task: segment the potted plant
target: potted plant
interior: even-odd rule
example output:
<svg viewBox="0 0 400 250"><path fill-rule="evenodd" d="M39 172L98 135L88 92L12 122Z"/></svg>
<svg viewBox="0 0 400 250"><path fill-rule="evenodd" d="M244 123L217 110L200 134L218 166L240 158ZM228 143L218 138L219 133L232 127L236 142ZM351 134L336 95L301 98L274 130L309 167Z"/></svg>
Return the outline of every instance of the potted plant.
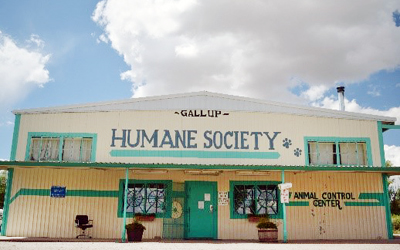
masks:
<svg viewBox="0 0 400 250"><path fill-rule="evenodd" d="M131 242L137 242L142 241L142 238L144 230L146 230L145 226L138 220L136 219L134 219L132 223L126 225L125 227L127 231L128 241Z"/></svg>
<svg viewBox="0 0 400 250"><path fill-rule="evenodd" d="M258 233L259 241L262 242L277 242L278 240L278 232L277 225L269 220L269 216L267 214L265 217L261 217L259 220L258 224L256 226L258 229Z"/></svg>

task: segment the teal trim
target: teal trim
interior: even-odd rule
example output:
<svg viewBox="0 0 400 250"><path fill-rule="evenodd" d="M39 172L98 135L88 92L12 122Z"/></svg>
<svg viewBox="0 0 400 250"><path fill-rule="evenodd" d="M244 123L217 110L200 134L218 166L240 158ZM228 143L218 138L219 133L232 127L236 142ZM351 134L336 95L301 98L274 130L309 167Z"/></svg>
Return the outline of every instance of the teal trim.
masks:
<svg viewBox="0 0 400 250"><path fill-rule="evenodd" d="M20 114L16 114L15 117L14 127L12 143L10 159L12 161L16 160L16 155L18 143L19 134L20 124L21 116Z"/></svg>
<svg viewBox="0 0 400 250"><path fill-rule="evenodd" d="M331 142L336 144L337 154L339 153L339 149L338 145L339 143L350 142L361 142L366 143L367 151L367 161L368 166L373 166L372 155L371 146L371 142L370 138L362 137L304 137L305 164L306 166L310 166L309 161L309 153L308 142ZM338 154L337 155L337 162L336 164L324 165L318 165L321 166L326 166L330 167L337 166L346 166L340 164L340 159L339 154Z"/></svg>
<svg viewBox="0 0 400 250"><path fill-rule="evenodd" d="M283 217L283 242L286 243L287 243L287 227L286 210L286 203L282 203ZM284 170L282 170L281 173L281 181L283 185L285 182L284 174Z"/></svg>
<svg viewBox="0 0 400 250"><path fill-rule="evenodd" d="M393 125L383 124L381 123L383 122L379 122L383 125L382 126L383 129L400 129L400 125Z"/></svg>
<svg viewBox="0 0 400 250"><path fill-rule="evenodd" d="M387 229L388 239L393 239L393 229L391 217L390 202L388 188L388 178L386 174L382 174L382 177L383 193L384 191L383 195L385 207L386 215L386 221Z"/></svg>
<svg viewBox="0 0 400 250"><path fill-rule="evenodd" d="M278 159L281 155L277 152L256 152L220 151L195 151L189 150L185 151L163 150L111 150L110 155L113 157L162 157L185 158L235 158L258 159Z"/></svg>
<svg viewBox="0 0 400 250"><path fill-rule="evenodd" d="M237 185L276 185L276 186L282 182L276 181L230 181L229 200L230 198L230 218L233 219L247 219L249 215L245 214L239 214L235 213L234 204L234 186ZM270 215L268 216L272 219L282 219L283 217L282 208L282 204L279 200L280 195L280 191L281 190L277 189L278 207L278 214L274 215Z"/></svg>
<svg viewBox="0 0 400 250"><path fill-rule="evenodd" d="M63 162L31 162L27 161L21 162L2 161L0 165L9 167L14 166L44 167L73 168L93 168L116 169L126 168L135 169L202 169L211 169L234 170L262 170L279 171L283 170L288 171L330 171L334 172L338 171L343 172L374 172L383 173L400 174L400 167L393 167L389 168L369 166L349 167L344 166L339 168L335 167L309 166L288 166L266 165L212 165L190 164L142 164L120 163L85 163Z"/></svg>
<svg viewBox="0 0 400 250"><path fill-rule="evenodd" d="M367 201L369 202L363 201L354 202L350 201L346 201L344 202L345 206L385 206L384 199L384 194L382 193L360 193L358 199L360 200L364 200L368 199L369 200L374 199L378 201L379 202L373 202Z"/></svg>
<svg viewBox="0 0 400 250"><path fill-rule="evenodd" d="M166 210L165 213L158 213L156 214L156 218L171 218L172 212L172 180L142 180L130 179L128 183L129 184L148 184L155 183L164 184L166 187L166 198L165 202L166 206ZM125 179L120 179L119 185L118 198L118 206L117 217L119 218L123 218L123 208L124 204L123 199L125 192L124 193L125 187ZM126 214L127 218L133 218L135 214L132 212L127 212Z"/></svg>
<svg viewBox="0 0 400 250"><path fill-rule="evenodd" d="M285 206L291 206L289 207L294 206L309 206L309 201L291 201Z"/></svg>
<svg viewBox="0 0 400 250"><path fill-rule="evenodd" d="M59 161L57 162L62 162L62 147L64 143L64 139L73 137L77 138L81 138L85 137L88 138L92 138L91 157L91 162L95 162L96 161L97 139L97 134L93 133L64 133L42 132L29 132L27 142L25 156L25 161L29 161L30 148L32 139L32 137L45 137L60 138L59 153Z"/></svg>
<svg viewBox="0 0 400 250"><path fill-rule="evenodd" d="M129 175L129 170L130 169L126 168L125 178L125 182L124 191L125 189L124 195L124 199L123 216L122 232L121 241L124 242L125 242L126 228L125 229L126 222L127 204L128 189Z"/></svg>
<svg viewBox="0 0 400 250"><path fill-rule="evenodd" d="M118 191L106 190L68 190L67 188L66 197L94 197L113 198L117 198L118 196ZM51 189L30 189L22 188L10 199L10 204L16 200L19 196L50 196Z"/></svg>
<svg viewBox="0 0 400 250"><path fill-rule="evenodd" d="M384 147L382 131L383 131L382 127L382 123L383 122L379 121L377 123L378 134L379 148L380 152L381 166L384 167L386 166L385 156Z"/></svg>
<svg viewBox="0 0 400 250"><path fill-rule="evenodd" d="M12 168L8 169L8 173L6 187L4 200L3 215L1 230L1 234L2 236L6 236L6 232L7 228L9 211L9 207L11 203L10 200L12 188L13 178L14 170L15 169Z"/></svg>
<svg viewBox="0 0 400 250"><path fill-rule="evenodd" d="M185 198L186 194L185 191L173 191L173 197L176 198Z"/></svg>
<svg viewBox="0 0 400 250"><path fill-rule="evenodd" d="M147 164L125 163L99 163L95 162L89 163L63 162L43 162L21 161L0 161L0 166L10 168L15 166L34 167L46 167L69 168L86 168L118 169L123 169L127 168L132 169L197 169L206 170L210 169L233 170L258 170L281 171L281 170L298 172L296 171L319 171L326 172L324 171L337 172L337 171L344 172L364 172L387 173L398 175L400 174L400 167L391 167L389 168L377 166L367 166L353 167L343 166L339 167L333 166L289 166L267 165L212 165L190 164Z"/></svg>

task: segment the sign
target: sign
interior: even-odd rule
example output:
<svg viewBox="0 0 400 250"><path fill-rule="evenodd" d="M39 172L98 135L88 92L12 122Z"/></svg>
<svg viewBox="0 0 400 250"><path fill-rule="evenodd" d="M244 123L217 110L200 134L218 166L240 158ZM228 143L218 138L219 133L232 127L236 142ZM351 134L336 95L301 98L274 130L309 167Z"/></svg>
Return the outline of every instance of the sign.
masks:
<svg viewBox="0 0 400 250"><path fill-rule="evenodd" d="M218 193L218 205L225 206L223 205L228 205L229 202L228 193L227 191L221 191L219 192Z"/></svg>
<svg viewBox="0 0 400 250"><path fill-rule="evenodd" d="M289 203L289 188L293 187L292 186L292 183L281 183L283 184L279 184L278 187L280 190L280 195L281 197L280 196L281 203Z"/></svg>
<svg viewBox="0 0 400 250"><path fill-rule="evenodd" d="M292 187L292 183L286 183L282 184L279 184L278 187L280 190L287 189L291 188Z"/></svg>
<svg viewBox="0 0 400 250"><path fill-rule="evenodd" d="M58 186L52 186L51 188L50 197L55 198L65 198L66 194L66 187Z"/></svg>
<svg viewBox="0 0 400 250"><path fill-rule="evenodd" d="M179 112L175 112L175 114L180 115L183 117L207 117L216 118L220 115L229 115L229 113L222 113L222 111L218 110L182 110Z"/></svg>
<svg viewBox="0 0 400 250"><path fill-rule="evenodd" d="M289 189L281 189L281 193L280 191L281 197L281 203L289 203Z"/></svg>

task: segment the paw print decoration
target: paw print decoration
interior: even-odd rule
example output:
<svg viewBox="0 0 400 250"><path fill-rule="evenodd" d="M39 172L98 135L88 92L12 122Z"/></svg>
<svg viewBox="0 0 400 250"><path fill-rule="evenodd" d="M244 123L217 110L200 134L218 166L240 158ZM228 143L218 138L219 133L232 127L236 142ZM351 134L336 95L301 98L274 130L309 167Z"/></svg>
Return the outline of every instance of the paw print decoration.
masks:
<svg viewBox="0 0 400 250"><path fill-rule="evenodd" d="M292 145L292 141L290 139L286 138L283 140L283 147L288 148Z"/></svg>
<svg viewBox="0 0 400 250"><path fill-rule="evenodd" d="M298 157L302 154L302 150L298 148L297 147L294 151L294 155Z"/></svg>

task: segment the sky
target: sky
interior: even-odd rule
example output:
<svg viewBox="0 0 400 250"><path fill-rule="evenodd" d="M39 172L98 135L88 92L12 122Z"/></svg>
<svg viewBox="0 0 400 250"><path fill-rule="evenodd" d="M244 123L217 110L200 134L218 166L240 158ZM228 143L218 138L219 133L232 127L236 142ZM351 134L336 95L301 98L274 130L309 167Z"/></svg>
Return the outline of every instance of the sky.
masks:
<svg viewBox="0 0 400 250"><path fill-rule="evenodd" d="M301 1L237 0L173 0L169 1L107 0L12 1L0 0L0 159L9 159L14 125L12 110L114 100L148 96L203 91L207 91L330 109L339 109L336 86L346 86L345 103L347 111L395 117L400 126L400 0L354 0L349 2L310 0ZM388 130L384 135L386 159L392 161L393 165L400 166L400 130Z"/></svg>

